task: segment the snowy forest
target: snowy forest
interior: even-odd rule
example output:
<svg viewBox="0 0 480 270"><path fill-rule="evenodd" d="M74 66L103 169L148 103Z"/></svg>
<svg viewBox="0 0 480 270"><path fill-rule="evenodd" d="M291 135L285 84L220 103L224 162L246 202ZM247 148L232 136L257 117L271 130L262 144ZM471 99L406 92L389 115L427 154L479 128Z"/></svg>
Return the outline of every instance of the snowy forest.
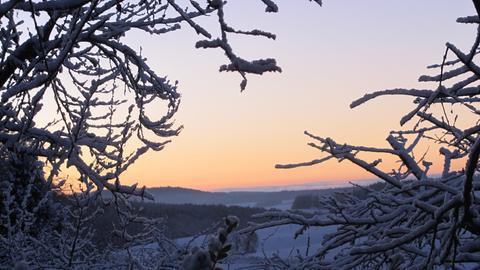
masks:
<svg viewBox="0 0 480 270"><path fill-rule="evenodd" d="M252 269L477 269L480 265L480 178L478 174L480 154L480 108L480 67L475 59L480 52L480 0L473 0L471 15L456 19L458 24L476 25L469 48L456 47L454 40L445 44L444 54L427 68L436 75L421 75L418 80L426 86L421 89L393 88L367 93L362 97L352 97L351 109L386 96L410 98L414 107L397 120L403 129L390 131L386 140L389 147L354 145L305 131L310 146L319 152L318 159L275 165L278 170L318 165L331 160L354 164L379 180L374 184L307 192L289 192L266 194L254 193L203 193L191 190L158 190L122 183L120 176L148 151L161 151L181 135L183 126L174 122L181 98L179 84L156 71L139 49L126 42L124 37L132 31L144 32L160 40L171 32L193 30L199 40L193 45L201 54L205 48L220 51L225 61L218 71L237 74L239 84L227 91L248 91L248 78L268 73L280 73L282 69L274 58L245 59L237 52L230 39L237 36L252 36L256 39L276 39L276 34L260 29L241 29L229 24L228 2L220 0L6 0L0 2L1 43L0 70L0 269L180 269L195 270ZM433 162L417 148L425 145L437 145L441 172L432 172ZM289 238L303 247L285 252L269 252L266 239L272 239L274 246L290 245ZM258 7L268 13L283 12L274 0L257 0ZM323 9L321 0L305 0L298 3L312 9ZM180 196L203 202L216 195L209 206L181 202ZM397 167L386 169L381 165L384 156L395 158ZM215 18L215 29L202 23L204 17ZM257 202L253 207L238 207L247 204L249 200ZM286 238L276 238L275 233L284 234ZM279 205L286 200L291 203L287 206ZM161 200L170 195L173 201ZM251 0L242 5L253 5Z"/></svg>

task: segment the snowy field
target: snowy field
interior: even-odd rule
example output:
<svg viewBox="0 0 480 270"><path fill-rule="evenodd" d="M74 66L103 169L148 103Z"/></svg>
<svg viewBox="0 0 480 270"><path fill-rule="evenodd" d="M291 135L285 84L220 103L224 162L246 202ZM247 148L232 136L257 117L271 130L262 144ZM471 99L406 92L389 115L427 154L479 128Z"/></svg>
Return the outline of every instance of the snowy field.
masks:
<svg viewBox="0 0 480 270"><path fill-rule="evenodd" d="M257 231L259 241L259 245L255 253L236 255L231 256L228 261L223 264L224 269L238 270L243 269L257 269L256 267L263 259L277 256L284 259L295 256L299 254L303 256L314 254L316 250L320 247L324 235L335 231L336 226L332 226L321 228L310 228L296 238L294 238L295 234L301 227L296 225L286 225L273 228L269 228ZM206 244L208 240L208 236L202 236L194 239L190 237L176 239L177 244L182 245L200 246ZM290 210L293 200L285 200L269 209Z"/></svg>
<svg viewBox="0 0 480 270"><path fill-rule="evenodd" d="M313 255L321 246L323 237L327 234L332 233L336 230L336 226L331 226L319 228L311 227L301 234L296 238L294 237L296 233L301 227L296 225L286 225L273 228L269 228L257 231L259 243L256 252L247 254L231 253L229 257L222 262L221 267L226 270L248 270L265 269L264 263L268 260L274 258L289 259L293 259L299 256L304 257ZM211 236L207 235L201 235L196 237L177 238L173 241L180 247L189 247L189 249L196 246L206 247ZM286 200L268 209L289 210L294 200ZM480 269L479 265L470 264L461 269ZM327 254L326 259L331 259L339 252L334 250ZM154 249L158 248L157 244L149 244L141 248ZM305 212L309 212L309 210L301 210ZM448 269L439 267L438 269Z"/></svg>

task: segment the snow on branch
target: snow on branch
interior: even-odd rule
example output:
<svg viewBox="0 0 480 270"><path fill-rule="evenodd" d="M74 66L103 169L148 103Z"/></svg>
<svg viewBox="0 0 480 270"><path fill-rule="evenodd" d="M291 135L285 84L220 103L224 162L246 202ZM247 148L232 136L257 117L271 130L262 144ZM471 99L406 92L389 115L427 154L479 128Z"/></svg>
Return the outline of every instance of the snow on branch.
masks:
<svg viewBox="0 0 480 270"><path fill-rule="evenodd" d="M321 210L315 212L269 211L256 216L258 220L242 231L248 233L261 229L292 224L297 225L302 233L312 227L333 227L334 231L324 236L321 246L313 256L305 256L298 260L285 260L282 269L425 269L450 268L466 269L477 266L480 255L480 201L480 178L478 174L478 164L480 153L480 132L478 103L480 99L480 88L476 84L480 78L480 67L476 58L479 52L480 34L477 29L475 40L466 53L451 43L447 43L442 63L428 66L439 73L420 77L420 81L438 84L431 89L413 89L397 88L378 91L366 95L352 102L350 107L355 108L373 99L385 96L411 96L416 107L404 115L400 121L402 125L411 123L410 127L391 132L387 138L388 148L381 148L341 144L328 137L322 137L304 132L313 141L307 145L320 151L323 155L311 161L276 166L276 168L287 169L324 163L330 160L348 161L367 171L381 181L368 187L355 186L349 190L321 198ZM370 161L363 158L376 155L393 157L399 164L398 168L387 168L381 165L381 159ZM417 156L421 146L439 144L438 158L434 158L431 153ZM429 160L443 161L441 174L429 170L433 163ZM461 23L479 23L478 15L457 19ZM464 164L461 168L451 166L453 162Z"/></svg>
<svg viewBox="0 0 480 270"><path fill-rule="evenodd" d="M248 73L260 75L266 72L281 72L275 60L270 58L248 61L237 55L228 39L229 35L247 35L275 39L276 35L259 29L247 30L238 30L227 24L225 13L226 1L163 1L149 0L139 1L97 0L93 1L77 0L18 1L12 0L0 2L0 18L2 26L0 64L0 143L13 151L21 151L40 156L47 164L63 164L74 168L89 179L100 189L146 196L143 190L125 187L112 183L143 154L150 150L162 150L181 130L183 126L174 126L173 119L179 105L180 98L177 82L173 83L153 70L141 51L128 45L123 37L134 30L157 36L174 31L179 31L183 25L192 29L203 39L196 44L197 48L216 48L224 51L229 62L221 66L220 70L238 72L242 77L241 90L246 87ZM220 36L216 37L198 19L216 14L221 31ZM263 1L272 9L276 6L273 1ZM138 145L137 149L132 149L131 145Z"/></svg>

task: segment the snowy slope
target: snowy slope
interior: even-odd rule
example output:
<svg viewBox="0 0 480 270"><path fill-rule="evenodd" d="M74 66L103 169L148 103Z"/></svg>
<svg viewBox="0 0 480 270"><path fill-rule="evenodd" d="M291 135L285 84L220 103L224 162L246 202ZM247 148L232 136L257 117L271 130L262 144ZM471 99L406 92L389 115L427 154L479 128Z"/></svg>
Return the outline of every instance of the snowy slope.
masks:
<svg viewBox="0 0 480 270"><path fill-rule="evenodd" d="M224 268L233 270L238 269L242 269L256 265L262 261L266 257L270 257L277 255L282 258L286 258L300 254L303 256L314 254L317 249L320 248L322 239L325 234L333 232L337 227L332 226L321 228L310 228L296 238L294 238L295 234L301 227L296 225L286 225L281 227L263 229L257 232L260 244L256 253L231 256L227 262L223 264ZM182 245L190 244L192 246L200 246L204 244L208 241L206 236L202 236L194 239L192 237L180 238L176 240L177 244ZM270 209L287 210L291 208L293 200L285 200L280 203L271 207Z"/></svg>

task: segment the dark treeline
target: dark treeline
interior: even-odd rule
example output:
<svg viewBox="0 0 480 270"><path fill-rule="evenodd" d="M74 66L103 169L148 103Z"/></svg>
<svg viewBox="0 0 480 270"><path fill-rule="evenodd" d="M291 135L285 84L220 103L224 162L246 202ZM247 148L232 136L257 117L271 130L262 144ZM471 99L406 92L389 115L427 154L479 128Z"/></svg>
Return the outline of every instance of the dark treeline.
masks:
<svg viewBox="0 0 480 270"><path fill-rule="evenodd" d="M216 205L201 205L185 204L181 205L175 204L164 204L149 202L134 202L135 207L139 210L138 214L147 218L162 218L163 220L159 225L167 238L178 238L191 236L199 234L215 232L218 226L226 216L233 215L237 216L240 220L239 228L245 227L248 221L252 220L252 216L265 210L261 208L255 208L234 206ZM106 206L103 214L99 216L95 222L96 231L95 236L96 241L101 245L108 243L112 243L113 239L110 232L118 222L118 217L114 206ZM133 223L129 228L133 233L140 229Z"/></svg>

